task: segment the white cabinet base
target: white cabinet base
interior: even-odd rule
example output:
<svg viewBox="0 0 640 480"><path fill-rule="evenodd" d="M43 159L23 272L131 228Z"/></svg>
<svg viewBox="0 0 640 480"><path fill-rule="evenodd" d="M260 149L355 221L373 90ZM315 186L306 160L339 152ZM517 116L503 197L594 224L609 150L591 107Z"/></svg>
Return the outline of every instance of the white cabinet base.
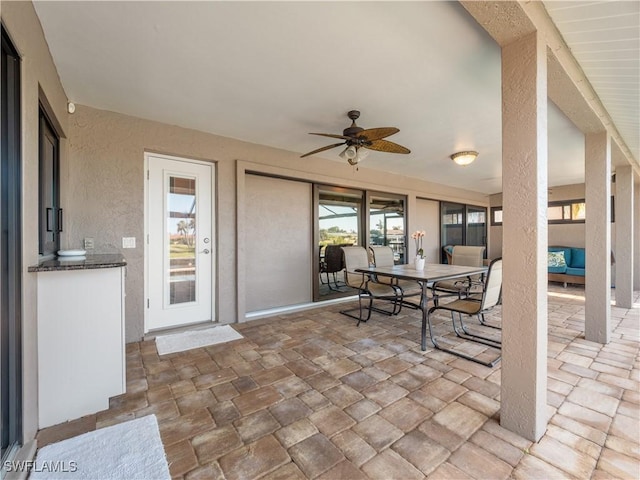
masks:
<svg viewBox="0 0 640 480"><path fill-rule="evenodd" d="M38 273L38 375L39 397L39 429L82 417L108 408L110 397L124 393L126 389L124 330L124 267L44 272Z"/></svg>

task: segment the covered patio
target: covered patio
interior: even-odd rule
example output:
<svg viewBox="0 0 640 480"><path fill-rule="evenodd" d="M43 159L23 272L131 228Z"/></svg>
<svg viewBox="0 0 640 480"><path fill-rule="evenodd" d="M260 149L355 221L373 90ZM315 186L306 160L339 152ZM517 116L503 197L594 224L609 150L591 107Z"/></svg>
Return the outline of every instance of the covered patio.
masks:
<svg viewBox="0 0 640 480"><path fill-rule="evenodd" d="M640 255L640 119L638 2L468 1L426 2L2 2L3 106L1 222L10 239L2 243L2 350L2 459L32 460L40 448L56 440L155 413L174 478L421 478L588 478L638 478ZM489 369L429 348L420 350L420 311L374 318L359 327L339 313L351 300L326 264L320 245L392 246L395 261L408 264L423 250L409 240L410 232L424 231L429 262L441 262L445 245L483 246L488 260L504 259L502 302L490 321L502 323L502 362ZM87 289L116 310L106 321L115 340L107 355L90 347L104 342L97 327L76 336L102 309L69 286L63 299L43 281L50 273L36 268L63 250L89 256L117 255L119 274L107 301L104 281ZM152 337L172 331L220 326L240 331L246 339L160 357ZM375 150L362 163L345 161L333 147L381 141L346 136L345 112L362 109L361 129L385 131L412 153ZM43 414L46 405L68 405L106 378L93 368L87 376L73 376L73 366L96 360L119 384L97 407L50 421ZM584 287L549 285L548 246L575 248L583 252ZM66 312L48 317L54 306L75 306L75 296L85 299L76 330L60 327ZM56 374L72 380L49 401L45 383L61 386ZM478 159L464 167L452 161L460 152L473 152ZM46 354L69 361L49 374ZM367 42L354 33L354 25L369 27ZM459 347L482 357L484 347L466 344ZM445 332L445 314L436 313L435 326ZM67 277L79 278L69 264L58 266ZM334 145L320 144L318 135L341 140ZM549 215L550 207L563 211L561 219ZM356 211L354 224L338 222ZM71 347L49 332L64 333ZM172 195L186 205L169 206ZM576 15L585 28L574 31Z"/></svg>
<svg viewBox="0 0 640 480"><path fill-rule="evenodd" d="M246 478L289 479L431 478L435 479L638 478L640 471L639 433L640 373L638 366L640 328L637 315L640 292L634 292L634 310L612 306L612 339L605 345L585 340L584 288L552 286L548 292L548 430L536 444L499 426L501 365L491 369L435 350L421 351L419 344L420 315L408 309L395 318L374 314L369 322L358 327L334 306L244 323L235 327L246 339L159 357L153 339L127 345L127 394L112 399L109 410L39 432L39 446L152 413L157 415L172 477L178 479ZM500 309L488 321L500 321ZM440 324L446 317L439 315L435 324Z"/></svg>

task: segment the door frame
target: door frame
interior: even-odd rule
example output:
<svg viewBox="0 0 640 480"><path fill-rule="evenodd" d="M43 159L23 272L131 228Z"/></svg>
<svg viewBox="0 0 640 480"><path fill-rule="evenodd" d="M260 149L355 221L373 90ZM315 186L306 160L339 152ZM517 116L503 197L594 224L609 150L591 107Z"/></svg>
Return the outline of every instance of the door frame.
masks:
<svg viewBox="0 0 640 480"><path fill-rule="evenodd" d="M217 220L218 216L216 206L217 191L216 174L216 162L204 161L186 157L180 157L158 153L151 151L144 151L144 171L143 175L144 191L144 236L143 240L144 254L144 290L143 304L144 334L150 333L149 322L149 310L148 306L149 296L149 233L150 229L149 220L149 167L150 157L157 157L169 160L187 163L206 165L211 167L211 238L212 242L211 251L211 315L212 317L210 323L218 323L218 300L217 265L218 247ZM183 328L188 327L188 325L176 327L177 328Z"/></svg>
<svg viewBox="0 0 640 480"><path fill-rule="evenodd" d="M23 408L24 404L23 391L24 374L23 353L23 280L22 243L24 234L22 216L24 212L23 207L24 178L22 156L21 59L3 25L0 25L0 34L2 46L2 57L8 62L2 70L3 86L7 95L6 102L2 106L7 117L2 127L3 132L2 143L7 149L7 156L3 155L0 176L2 180L2 192L0 196L0 204L7 203L6 214L2 215L1 224L8 234L0 239L0 252L3 273L0 277L1 316L0 325L0 367L3 393L0 400L0 432L2 443L7 442L4 452L0 451L0 477L5 474L4 462L15 458L15 454L23 444Z"/></svg>

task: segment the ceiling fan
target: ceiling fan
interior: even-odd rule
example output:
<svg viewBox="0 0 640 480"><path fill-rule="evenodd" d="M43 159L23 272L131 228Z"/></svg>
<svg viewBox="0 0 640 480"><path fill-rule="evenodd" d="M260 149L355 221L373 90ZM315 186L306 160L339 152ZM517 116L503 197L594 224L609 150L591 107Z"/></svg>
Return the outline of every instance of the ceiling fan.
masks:
<svg viewBox="0 0 640 480"><path fill-rule="evenodd" d="M368 153L360 150L362 148L390 153L398 153L407 154L411 151L405 147L395 143L385 140L385 138L399 132L399 129L394 127L387 127L364 129L356 125L356 119L360 117L360 112L356 110L348 111L348 116L352 121L352 125L343 130L343 134L310 133L310 134L345 140L342 142L326 146L307 153L300 156L302 158L327 150L343 145L348 146L339 155L347 160L351 165L355 165L365 158Z"/></svg>

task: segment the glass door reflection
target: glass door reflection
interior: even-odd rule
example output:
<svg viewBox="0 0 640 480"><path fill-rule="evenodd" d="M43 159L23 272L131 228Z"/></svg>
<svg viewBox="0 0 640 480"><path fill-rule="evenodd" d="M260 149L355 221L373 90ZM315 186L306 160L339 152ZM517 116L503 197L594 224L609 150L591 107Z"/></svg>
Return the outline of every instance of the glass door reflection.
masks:
<svg viewBox="0 0 640 480"><path fill-rule="evenodd" d="M466 245L477 246L486 246L487 228L487 209L484 207L480 207L468 205L467 207L466 230ZM486 257L486 248L485 250L485 259Z"/></svg>
<svg viewBox="0 0 640 480"><path fill-rule="evenodd" d="M395 264L402 264L406 263L406 243L405 220L405 202L404 197L394 196L383 194L371 194L369 198L369 245L374 246L383 245L390 246L393 251Z"/></svg>
<svg viewBox="0 0 640 480"><path fill-rule="evenodd" d="M356 292L344 284L344 263L340 247L363 245L361 236L363 192L344 188L316 185L317 207L317 278L314 298L317 300L356 294Z"/></svg>
<svg viewBox="0 0 640 480"><path fill-rule="evenodd" d="M169 176L169 189L167 193L167 230L169 250L169 305L196 302L196 257L195 250L196 228L196 178Z"/></svg>

